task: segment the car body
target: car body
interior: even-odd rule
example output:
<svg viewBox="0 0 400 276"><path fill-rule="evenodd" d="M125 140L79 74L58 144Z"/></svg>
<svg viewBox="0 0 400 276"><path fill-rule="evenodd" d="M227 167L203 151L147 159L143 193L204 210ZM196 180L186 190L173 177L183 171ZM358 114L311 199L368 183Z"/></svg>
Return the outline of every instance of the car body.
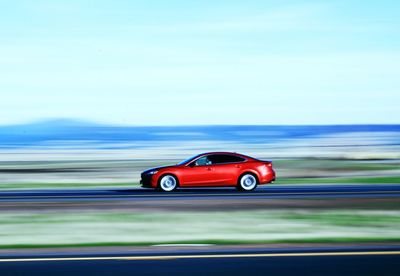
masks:
<svg viewBox="0 0 400 276"><path fill-rule="evenodd" d="M272 162L268 161L262 161L242 154L227 152L209 152L194 156L175 165L148 169L141 174L141 181L142 187L149 188L157 188L164 191L171 191L178 187L215 187L228 186L236 187L240 190L251 190L260 184L272 183L275 179L275 173L272 166Z"/></svg>

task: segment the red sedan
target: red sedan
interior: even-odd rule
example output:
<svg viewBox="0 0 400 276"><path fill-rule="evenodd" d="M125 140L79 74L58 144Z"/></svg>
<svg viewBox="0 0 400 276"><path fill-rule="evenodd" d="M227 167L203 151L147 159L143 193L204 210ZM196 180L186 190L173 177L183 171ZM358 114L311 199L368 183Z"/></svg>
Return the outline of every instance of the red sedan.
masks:
<svg viewBox="0 0 400 276"><path fill-rule="evenodd" d="M257 184L263 184L270 183L275 180L275 173L272 167L272 163L268 161L263 161L247 156L241 154L225 152L212 152L197 155L179 163L177 165L153 168L145 171L141 174L141 181L142 187L151 188L156 188L163 191L172 191L178 187L202 187L231 186L243 191L250 191L256 188Z"/></svg>

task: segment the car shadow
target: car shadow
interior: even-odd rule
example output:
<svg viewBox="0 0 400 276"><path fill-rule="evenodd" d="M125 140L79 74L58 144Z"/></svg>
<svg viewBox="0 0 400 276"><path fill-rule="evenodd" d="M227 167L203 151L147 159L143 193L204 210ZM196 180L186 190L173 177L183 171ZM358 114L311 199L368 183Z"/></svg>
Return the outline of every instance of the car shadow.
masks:
<svg viewBox="0 0 400 276"><path fill-rule="evenodd" d="M149 188L124 189L116 189L108 190L109 192L120 193L142 194L156 194L158 195L173 194L198 193L200 194L203 193L229 193L236 192L236 189L232 187L214 188L209 188L205 187L203 188L179 188L171 192L164 192Z"/></svg>

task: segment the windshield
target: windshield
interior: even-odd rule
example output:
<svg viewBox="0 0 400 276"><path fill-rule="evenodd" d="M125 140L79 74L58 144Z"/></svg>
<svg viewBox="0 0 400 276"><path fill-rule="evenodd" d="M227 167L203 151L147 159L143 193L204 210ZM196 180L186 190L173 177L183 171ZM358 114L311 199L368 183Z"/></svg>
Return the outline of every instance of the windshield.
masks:
<svg viewBox="0 0 400 276"><path fill-rule="evenodd" d="M195 159L201 155L201 154L197 155L196 155L189 158L178 163L177 165L183 165L190 162L191 161Z"/></svg>

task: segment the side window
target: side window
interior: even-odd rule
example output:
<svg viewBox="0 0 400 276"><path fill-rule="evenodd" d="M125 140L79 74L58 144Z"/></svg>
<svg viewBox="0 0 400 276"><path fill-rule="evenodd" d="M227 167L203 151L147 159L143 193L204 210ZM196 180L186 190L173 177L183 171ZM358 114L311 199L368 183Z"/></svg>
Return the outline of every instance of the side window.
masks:
<svg viewBox="0 0 400 276"><path fill-rule="evenodd" d="M204 156L200 158L195 161L194 164L195 166L199 166L210 165L213 163L209 158L208 156Z"/></svg>
<svg viewBox="0 0 400 276"><path fill-rule="evenodd" d="M232 155L224 155L220 154L222 155L210 155L209 158L213 164L217 164L232 163L236 163L243 162L246 160L243 158L238 156Z"/></svg>

